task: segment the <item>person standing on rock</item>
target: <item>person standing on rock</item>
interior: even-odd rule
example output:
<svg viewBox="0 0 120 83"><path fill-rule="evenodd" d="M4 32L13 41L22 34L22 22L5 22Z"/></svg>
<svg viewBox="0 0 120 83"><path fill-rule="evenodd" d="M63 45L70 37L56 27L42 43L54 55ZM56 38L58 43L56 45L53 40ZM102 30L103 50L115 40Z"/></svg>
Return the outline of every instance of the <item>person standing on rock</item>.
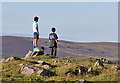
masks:
<svg viewBox="0 0 120 83"><path fill-rule="evenodd" d="M58 37L57 34L55 32L55 28L54 27L50 30L53 32L49 34L49 38L50 46L49 48L51 49L51 56L56 56L58 44L58 39L57 41Z"/></svg>
<svg viewBox="0 0 120 83"><path fill-rule="evenodd" d="M38 17L34 17L33 28L33 36L34 34L33 47L34 47L33 50L36 51L40 51L40 50L37 46L37 42L39 38L39 32L38 27L38 23L37 23L39 18Z"/></svg>

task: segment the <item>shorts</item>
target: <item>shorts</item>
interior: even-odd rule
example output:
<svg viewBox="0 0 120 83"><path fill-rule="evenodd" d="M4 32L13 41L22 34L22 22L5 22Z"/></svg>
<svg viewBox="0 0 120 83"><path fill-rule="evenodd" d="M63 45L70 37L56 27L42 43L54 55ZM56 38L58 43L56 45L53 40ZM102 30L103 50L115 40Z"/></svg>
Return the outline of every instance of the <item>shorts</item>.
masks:
<svg viewBox="0 0 120 83"><path fill-rule="evenodd" d="M34 33L34 39L39 39L39 35L35 32Z"/></svg>

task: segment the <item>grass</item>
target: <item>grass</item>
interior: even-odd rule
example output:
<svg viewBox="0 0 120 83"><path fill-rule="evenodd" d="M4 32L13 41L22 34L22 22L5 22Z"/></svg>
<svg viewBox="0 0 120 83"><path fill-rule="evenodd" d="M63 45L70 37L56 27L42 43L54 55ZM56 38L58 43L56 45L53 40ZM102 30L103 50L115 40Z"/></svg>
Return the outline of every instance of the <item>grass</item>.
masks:
<svg viewBox="0 0 120 83"><path fill-rule="evenodd" d="M34 81L38 82L43 81L76 81L81 79L85 79L89 81L118 81L119 77L120 77L119 72L114 69L111 69L111 66L116 65L118 64L104 64L105 66L105 68L103 69L95 67L94 66L95 62L96 62L95 58L78 58L72 57L56 58L52 58L47 54L45 54L40 56L34 57L26 58L26 60L31 61L37 61L39 60L44 61L52 65L57 66L54 68L50 68L49 70L54 72L58 75L57 76L53 76L49 77L45 76L36 76L36 74L35 74L31 76L25 76L20 73L21 66L20 68L19 64L22 63L30 64L35 65L32 63L28 62L19 60L10 62L8 63L3 63L2 66L2 80L5 81ZM84 66L88 68L93 67L93 73L84 73L82 76L81 74L75 75L74 73L70 73L66 75L65 73L69 71L75 71L77 67L79 67L80 66ZM68 59L69 61L70 59L71 63L66 63ZM54 63L53 61L57 61L55 60L59 61L58 63Z"/></svg>

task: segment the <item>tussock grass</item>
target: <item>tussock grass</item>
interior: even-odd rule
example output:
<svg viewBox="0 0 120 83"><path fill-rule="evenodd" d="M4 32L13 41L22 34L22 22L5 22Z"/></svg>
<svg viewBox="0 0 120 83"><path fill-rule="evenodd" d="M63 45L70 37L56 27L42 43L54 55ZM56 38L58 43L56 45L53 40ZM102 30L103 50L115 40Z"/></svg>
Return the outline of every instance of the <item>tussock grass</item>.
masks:
<svg viewBox="0 0 120 83"><path fill-rule="evenodd" d="M115 70L116 69L112 69L110 68L114 65L118 65L116 64L104 64L105 66L105 68L100 68L94 67L94 65L96 61L96 59L94 58L79 58L81 57L77 58L73 57L55 58L51 58L48 54L45 54L40 56L27 58L24 60L19 60L6 63L3 63L2 66L2 80L5 81L34 81L38 82L47 81L76 81L81 79L85 79L89 81L118 81L118 80L120 76L119 74L120 72ZM21 66L19 64L21 63L34 65L35 64L29 62L32 61L37 62L38 60L47 62L48 63L54 66L57 66L54 68L49 69L49 70L54 72L58 75L49 77L45 76L36 76L36 74L29 76L25 76L20 73ZM75 75L74 73L70 73L66 75L65 73L69 71L75 71L76 68L80 66L84 66L89 69L91 66L93 69L93 73L84 73L83 75L79 74ZM69 60L72 62L70 63L66 62ZM54 61L59 61L58 63L54 63Z"/></svg>

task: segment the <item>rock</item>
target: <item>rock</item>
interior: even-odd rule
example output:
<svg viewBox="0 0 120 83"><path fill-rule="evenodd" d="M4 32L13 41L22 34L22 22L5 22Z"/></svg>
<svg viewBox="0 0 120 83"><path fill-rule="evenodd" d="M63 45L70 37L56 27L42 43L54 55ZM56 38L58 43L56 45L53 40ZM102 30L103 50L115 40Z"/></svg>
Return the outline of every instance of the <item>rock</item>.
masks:
<svg viewBox="0 0 120 83"><path fill-rule="evenodd" d="M37 73L38 76L42 75L45 71L43 68L41 71L40 69Z"/></svg>
<svg viewBox="0 0 120 83"><path fill-rule="evenodd" d="M32 55L33 51L30 50L26 55L25 58L33 56Z"/></svg>
<svg viewBox="0 0 120 83"><path fill-rule="evenodd" d="M59 63L59 61L52 61L55 63Z"/></svg>
<svg viewBox="0 0 120 83"><path fill-rule="evenodd" d="M67 60L67 63L71 63L71 61L69 60Z"/></svg>
<svg viewBox="0 0 120 83"><path fill-rule="evenodd" d="M81 83L89 83L84 79L79 80L80 82Z"/></svg>
<svg viewBox="0 0 120 83"><path fill-rule="evenodd" d="M25 67L23 68L22 69L21 75L22 74L26 75L24 76L29 76L33 74L35 70L31 68L27 67Z"/></svg>
<svg viewBox="0 0 120 83"><path fill-rule="evenodd" d="M11 56L13 57L11 57L5 60L6 63L12 61L19 60L23 60L21 58L15 57Z"/></svg>
<svg viewBox="0 0 120 83"><path fill-rule="evenodd" d="M82 73L82 72L79 68L78 73Z"/></svg>
<svg viewBox="0 0 120 83"><path fill-rule="evenodd" d="M88 69L86 67L82 66L80 66L79 69L79 71L83 72L83 73L88 71Z"/></svg>
<svg viewBox="0 0 120 83"><path fill-rule="evenodd" d="M42 69L42 68L31 65L25 64L26 65L22 66L20 71L22 72L20 73L26 75L24 76L29 76L33 74L36 70Z"/></svg>
<svg viewBox="0 0 120 83"><path fill-rule="evenodd" d="M5 63L6 59L2 59L1 58L0 63Z"/></svg>
<svg viewBox="0 0 120 83"><path fill-rule="evenodd" d="M71 75L76 73L73 71L69 71L64 74L66 75Z"/></svg>
<svg viewBox="0 0 120 83"><path fill-rule="evenodd" d="M38 61L39 65L40 64L46 63L43 61Z"/></svg>
<svg viewBox="0 0 120 83"><path fill-rule="evenodd" d="M49 69L51 67L48 65L43 65L42 67L46 69Z"/></svg>
<svg viewBox="0 0 120 83"><path fill-rule="evenodd" d="M31 51L31 50L26 54L25 58L30 57L35 57L41 55L45 54L44 53L43 51Z"/></svg>
<svg viewBox="0 0 120 83"><path fill-rule="evenodd" d="M39 66L38 67L43 65L41 64L35 64L35 66Z"/></svg>
<svg viewBox="0 0 120 83"><path fill-rule="evenodd" d="M7 63L10 61L10 58L9 58L4 61Z"/></svg>
<svg viewBox="0 0 120 83"><path fill-rule="evenodd" d="M22 63L18 65L23 66L25 65Z"/></svg>
<svg viewBox="0 0 120 83"><path fill-rule="evenodd" d="M120 71L120 70L119 66L113 66L110 68L117 70L115 71Z"/></svg>
<svg viewBox="0 0 120 83"><path fill-rule="evenodd" d="M101 58L101 61L104 62L107 60L105 58Z"/></svg>
<svg viewBox="0 0 120 83"><path fill-rule="evenodd" d="M95 66L100 67L104 67L103 63L99 61L98 60L95 64Z"/></svg>
<svg viewBox="0 0 120 83"><path fill-rule="evenodd" d="M56 74L55 73L45 69L41 69L43 70L39 70L37 73L37 76L41 76L39 75L46 76L55 76Z"/></svg>
<svg viewBox="0 0 120 83"><path fill-rule="evenodd" d="M89 68L87 72L89 72L87 73L93 72L93 68L91 68L93 67Z"/></svg>
<svg viewBox="0 0 120 83"><path fill-rule="evenodd" d="M33 55L31 56L35 57L38 56L39 53L37 52Z"/></svg>
<svg viewBox="0 0 120 83"><path fill-rule="evenodd" d="M107 60L103 63L108 64L112 64L112 62Z"/></svg>

